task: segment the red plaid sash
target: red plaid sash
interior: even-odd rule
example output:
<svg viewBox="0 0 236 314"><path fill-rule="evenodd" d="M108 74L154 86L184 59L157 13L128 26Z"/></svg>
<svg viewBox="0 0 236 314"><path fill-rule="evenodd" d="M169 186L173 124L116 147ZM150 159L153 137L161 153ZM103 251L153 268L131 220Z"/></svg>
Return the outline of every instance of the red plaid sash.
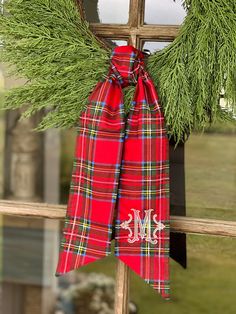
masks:
<svg viewBox="0 0 236 314"><path fill-rule="evenodd" d="M99 82L90 96L86 109L82 112L78 125L78 130L68 204L60 247L59 259L55 276L59 276L65 273L106 256L111 252L112 229L115 225L115 255L160 293L163 298L168 299L170 294L169 279L169 168L168 142L163 117L161 112L156 91L152 81L145 70L142 52L131 46L122 46L114 48L111 59L111 66L107 78ZM125 117L122 88L131 84L135 84L136 88L131 109Z"/></svg>

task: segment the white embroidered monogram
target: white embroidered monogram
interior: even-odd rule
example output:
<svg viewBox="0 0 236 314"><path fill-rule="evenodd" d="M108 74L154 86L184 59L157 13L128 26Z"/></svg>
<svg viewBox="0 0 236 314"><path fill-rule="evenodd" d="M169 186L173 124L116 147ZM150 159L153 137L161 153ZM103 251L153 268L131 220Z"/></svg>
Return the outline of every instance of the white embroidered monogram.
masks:
<svg viewBox="0 0 236 314"><path fill-rule="evenodd" d="M128 230L129 232L127 241L130 243L133 243L140 240L140 238L145 240L153 244L157 244L157 234L156 236L157 231L161 230L165 228L164 224L156 220L157 216L157 214L153 215L152 219L151 216L151 212L155 210L154 209L144 210L145 214L143 221L143 223L140 217L140 210L137 210L133 208L130 209L133 211L133 217L132 214L128 214L129 218L129 220L127 220L120 224L120 228L121 227ZM152 233L152 223L153 221L156 226ZM133 222L133 232L130 226L131 222L132 224Z"/></svg>

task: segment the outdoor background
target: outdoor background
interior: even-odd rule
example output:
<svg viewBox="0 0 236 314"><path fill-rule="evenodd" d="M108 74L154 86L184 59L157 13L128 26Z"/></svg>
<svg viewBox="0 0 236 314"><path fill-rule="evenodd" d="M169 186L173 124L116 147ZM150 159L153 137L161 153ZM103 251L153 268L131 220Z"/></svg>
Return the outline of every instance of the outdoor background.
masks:
<svg viewBox="0 0 236 314"><path fill-rule="evenodd" d="M236 240L232 238L211 236L187 235L187 252L188 266L185 270L171 260L171 301L165 301L150 287L132 272L131 277L130 299L136 304L141 314L154 314L158 313L179 314L201 314L205 313L212 314L234 314L236 310ZM214 125L203 134L197 133L192 134L186 144L186 200L187 216L194 217L211 218L236 221L236 195L235 191L236 185L236 128L234 123ZM61 132L60 177L60 202L66 204L69 188L76 133L71 130ZM82 272L100 272L115 278L116 259L112 256L97 262L93 263L78 270ZM5 120L5 113L0 110L0 192L1 198L3 191L3 163ZM3 101L4 82L3 73L0 69L0 102ZM179 9L179 16L183 12ZM0 217L0 225L2 222L2 217ZM126 0L121 6L125 5ZM0 242L2 241L0 234Z"/></svg>

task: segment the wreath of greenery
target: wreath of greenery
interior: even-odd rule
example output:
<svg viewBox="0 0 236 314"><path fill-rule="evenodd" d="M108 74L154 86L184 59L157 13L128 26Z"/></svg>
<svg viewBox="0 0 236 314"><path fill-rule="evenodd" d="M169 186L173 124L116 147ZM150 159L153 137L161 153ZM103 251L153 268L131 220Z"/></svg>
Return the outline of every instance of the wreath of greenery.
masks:
<svg viewBox="0 0 236 314"><path fill-rule="evenodd" d="M0 50L0 61L9 63L9 74L26 78L27 83L22 86L11 89L6 93L3 109L15 109L27 104L27 108L21 116L27 117L44 108L50 108L36 129L41 131L51 127L64 128L75 127L82 110L86 107L88 96L98 81L107 73L111 49L106 49L91 31L88 24L82 17L75 0L6 0L2 6L2 13L0 17L0 37L3 44ZM147 67L157 87L169 133L177 142L184 139L194 129L204 129L208 124L217 120L225 120L232 119L236 101L236 0L184 0L183 4L188 13L182 25L178 36L171 44L161 51L155 53L148 58ZM134 88L128 88L125 94L125 105L128 112ZM220 95L223 90L228 109L221 108L219 102Z"/></svg>

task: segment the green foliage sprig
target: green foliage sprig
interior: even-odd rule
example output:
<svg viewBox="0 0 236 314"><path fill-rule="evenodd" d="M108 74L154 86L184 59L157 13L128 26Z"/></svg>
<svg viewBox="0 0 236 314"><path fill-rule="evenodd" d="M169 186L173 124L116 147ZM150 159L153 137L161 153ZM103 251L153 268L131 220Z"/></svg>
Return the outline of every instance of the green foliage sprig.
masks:
<svg viewBox="0 0 236 314"><path fill-rule="evenodd" d="M52 127L71 127L76 123L81 112L86 105L88 95L101 77L107 70L110 53L101 44L89 29L87 22L81 19L80 13L74 1L66 0L51 1L47 0L8 0L4 5L4 10L7 14L0 16L0 36L3 40L1 59L13 66L10 73L26 78L28 82L23 86L10 90L6 98L4 108L11 109L20 107L24 104L29 104L23 116L28 117L39 110L49 106L51 110L37 128L41 130Z"/></svg>
<svg viewBox="0 0 236 314"><path fill-rule="evenodd" d="M188 10L188 13L177 37L171 45L150 57L148 66L153 78L157 85L161 101L163 105L166 121L169 126L171 134L178 140L183 138L194 129L198 128L202 130L209 125L209 122L214 122L218 120L226 120L232 118L233 112L236 102L236 4L234 0L189 0L184 2ZM220 95L223 91L228 110L223 110L219 104Z"/></svg>
<svg viewBox="0 0 236 314"><path fill-rule="evenodd" d="M74 0L7 0L4 5L5 14L0 16L0 36L3 42L3 47L1 51L1 60L12 65L12 73L26 78L27 84L20 87L14 88L7 93L4 109L14 109L28 103L27 109L22 115L28 117L42 108L51 108L36 129L43 130L52 127L68 128L75 126L82 111L86 106L88 96L99 79L107 73L109 62L110 50L105 48L89 29L88 23L82 19L80 13ZM148 60L148 69L156 85L168 128L169 135L174 137L177 142L184 139L195 128L204 129L209 123L218 120L226 120L231 118L230 110L223 110L219 104L220 93L224 91L227 107L234 111L236 100L236 5L235 0L184 0L183 4L188 12L177 38L167 47L161 51L153 54ZM129 88L125 96L126 109L128 110L132 96L133 88Z"/></svg>

